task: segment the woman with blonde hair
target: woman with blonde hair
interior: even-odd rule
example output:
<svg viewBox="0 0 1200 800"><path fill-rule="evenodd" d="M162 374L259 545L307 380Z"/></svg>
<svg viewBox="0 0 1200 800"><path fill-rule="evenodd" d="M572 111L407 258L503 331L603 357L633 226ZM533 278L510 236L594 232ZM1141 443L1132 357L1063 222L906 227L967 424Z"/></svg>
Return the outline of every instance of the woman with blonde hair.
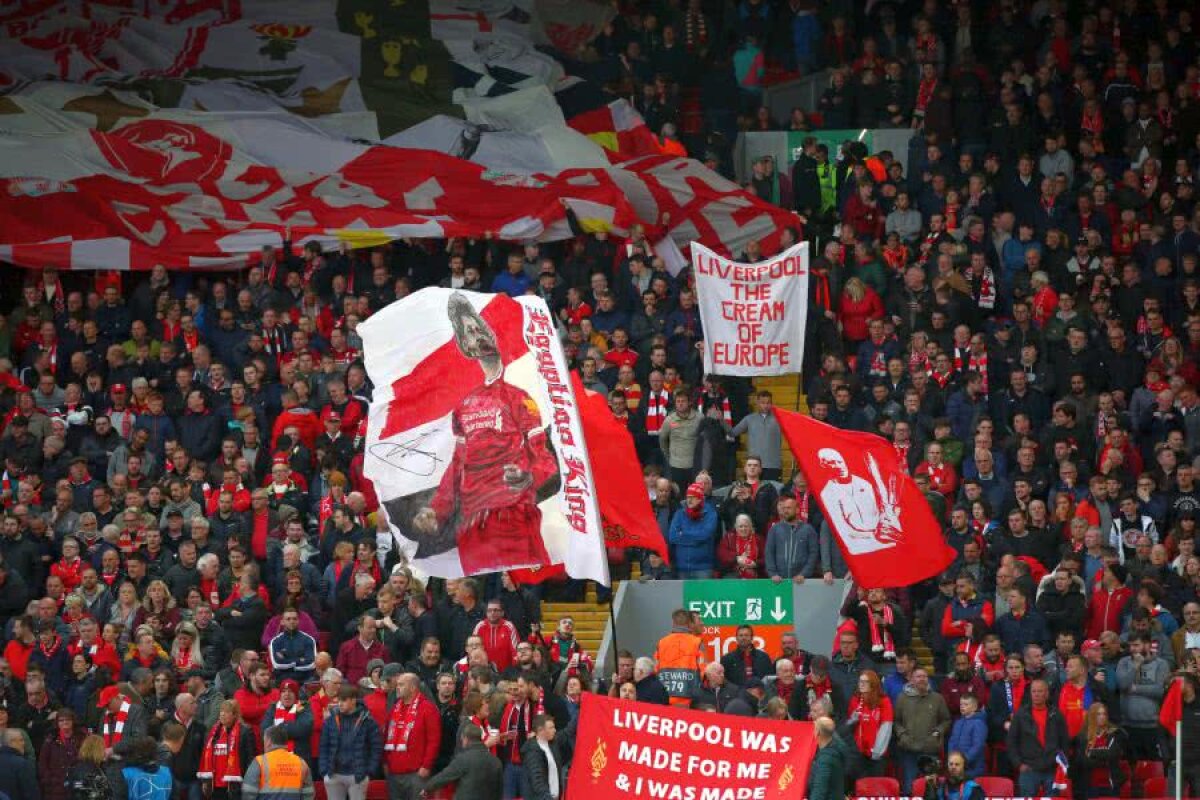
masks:
<svg viewBox="0 0 1200 800"><path fill-rule="evenodd" d="M148 584L141 604L141 608L134 617L133 623L136 628L147 624L154 630L155 636L161 643L169 643L174 638L177 627L181 620L181 612L177 605L176 600L164 581L157 579Z"/></svg>
<svg viewBox="0 0 1200 800"><path fill-rule="evenodd" d="M848 279L842 290L842 295L838 311L838 319L844 340L848 347L847 353L856 353L859 344L869 337L869 321L883 318L885 309L879 294L859 277L855 276Z"/></svg>
<svg viewBox="0 0 1200 800"><path fill-rule="evenodd" d="M203 656L198 629L192 622L183 622L176 629L176 634L170 650L170 659L175 672L182 678L192 669L202 669L206 667Z"/></svg>
<svg viewBox="0 0 1200 800"><path fill-rule="evenodd" d="M213 800L227 800L238 797L242 775L255 757L256 744L253 730L241 720L240 707L235 700L227 700L220 703L218 720L206 737L197 777L202 783L206 796Z"/></svg>
<svg viewBox="0 0 1200 800"><path fill-rule="evenodd" d="M92 800L112 798L114 793L104 770L104 765L106 757L104 740L100 735L92 734L84 738L78 749L78 759L68 773L66 784L71 800Z"/></svg>
<svg viewBox="0 0 1200 800"><path fill-rule="evenodd" d="M322 590L327 605L331 608L336 607L336 595L339 590L349 585L349 577L353 570L353 563L355 559L355 547L353 543L343 540L336 544L333 551L333 560L326 568L322 582Z"/></svg>
<svg viewBox="0 0 1200 800"><path fill-rule="evenodd" d="M849 704L847 723L855 726L854 736L857 747L865 762L862 774L867 777L879 777L885 774L887 754L893 729L894 715L891 702L884 692L878 673L872 670L864 670L859 676L856 691Z"/></svg>

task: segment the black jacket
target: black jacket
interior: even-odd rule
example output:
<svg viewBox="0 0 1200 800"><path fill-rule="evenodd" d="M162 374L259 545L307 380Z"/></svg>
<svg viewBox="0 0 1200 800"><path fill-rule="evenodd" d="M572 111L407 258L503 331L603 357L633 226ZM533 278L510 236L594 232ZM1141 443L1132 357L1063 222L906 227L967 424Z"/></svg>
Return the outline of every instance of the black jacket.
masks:
<svg viewBox="0 0 1200 800"><path fill-rule="evenodd" d="M522 771L521 778L521 796L526 800L551 800L549 781L549 763L536 738L532 736L521 748ZM551 742L549 746L554 755L559 778L558 782L560 797L565 789L562 760L555 742Z"/></svg>
<svg viewBox="0 0 1200 800"><path fill-rule="evenodd" d="M1053 585L1048 586L1037 600L1037 608L1045 618L1051 637L1055 639L1060 632L1067 631L1075 633L1077 638L1082 631L1086 612L1086 600L1076 584L1072 583L1066 593L1059 593Z"/></svg>
<svg viewBox="0 0 1200 800"><path fill-rule="evenodd" d="M1014 714L1007 736L1007 753L1014 770L1025 764L1037 771L1047 772L1055 770L1055 757L1058 752L1067 752L1070 744L1066 724L1062 714L1052 705L1048 705L1044 747L1040 742L1031 706L1024 705Z"/></svg>
<svg viewBox="0 0 1200 800"><path fill-rule="evenodd" d="M194 719L190 725L185 729L185 736L179 752L171 756L170 765L173 776L177 781L190 782L195 781L206 742L207 731L203 723L198 719Z"/></svg>
<svg viewBox="0 0 1200 800"><path fill-rule="evenodd" d="M729 703L742 697L743 691L736 685L728 681L716 689L701 684L693 691L691 703L692 707L700 705L707 705L715 707L718 712L723 711Z"/></svg>
<svg viewBox="0 0 1200 800"><path fill-rule="evenodd" d="M503 768L499 759L480 743L465 748L456 754L445 769L433 776L424 786L424 790L431 793L435 790L451 783L457 783L454 796L455 800L500 800L503 794Z"/></svg>
<svg viewBox="0 0 1200 800"><path fill-rule="evenodd" d="M729 682L741 686L747 681L745 660L741 652L736 648L721 658L721 663L724 668L726 677ZM764 651L753 647L750 654L750 664L753 677L763 678L774 673L774 665L770 656Z"/></svg>
<svg viewBox="0 0 1200 800"><path fill-rule="evenodd" d="M656 675L651 674L639 681L635 681L636 696L638 701L662 705L669 705L669 696L665 688Z"/></svg>
<svg viewBox="0 0 1200 800"><path fill-rule="evenodd" d="M231 649L256 650L261 650L261 634L268 620L267 609L261 598L256 594L248 598L240 598L231 605L218 610L216 616L226 634ZM241 611L239 615L232 614L234 610Z"/></svg>

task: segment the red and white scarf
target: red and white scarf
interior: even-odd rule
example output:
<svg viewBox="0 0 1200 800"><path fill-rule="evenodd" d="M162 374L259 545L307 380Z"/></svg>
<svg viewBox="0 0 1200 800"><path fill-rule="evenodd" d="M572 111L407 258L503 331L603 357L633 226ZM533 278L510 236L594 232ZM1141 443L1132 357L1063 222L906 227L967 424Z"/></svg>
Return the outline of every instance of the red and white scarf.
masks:
<svg viewBox="0 0 1200 800"><path fill-rule="evenodd" d="M651 435L657 435L669 411L670 403L670 397L666 391L655 392L651 390L646 393L645 424L647 433Z"/></svg>
<svg viewBox="0 0 1200 800"><path fill-rule="evenodd" d="M510 744L510 762L515 765L521 764L520 750L525 740L533 733L533 719L545 713L541 690L539 690L538 698L532 710L528 701L524 701L519 705L509 702L503 713L501 723L501 733L524 733L513 737ZM523 723L524 731L519 729ZM522 710L525 714L522 720Z"/></svg>
<svg viewBox="0 0 1200 800"><path fill-rule="evenodd" d="M886 660L894 660L896 656L893 638L890 630L895 621L891 606L885 603L882 608L882 615L884 623L882 626L877 623L874 611L867 602L863 601L859 604L865 609L870 631L872 650L873 655L881 656Z"/></svg>
<svg viewBox="0 0 1200 800"><path fill-rule="evenodd" d="M227 784L240 784L242 780L242 771L240 763L240 725L235 723L233 727L228 729L218 722L210 733L203 751L197 777L202 780L211 780L213 788L225 788Z"/></svg>
<svg viewBox="0 0 1200 800"><path fill-rule="evenodd" d="M287 708L281 703L277 703L274 712L274 725L286 724L294 721L300 709L299 703ZM295 741L290 738L287 742L286 747L289 752L295 752Z"/></svg>
<svg viewBox="0 0 1200 800"><path fill-rule="evenodd" d="M398 700L393 708L387 731L387 739L384 748L385 752L406 752L408 748L408 742L417 721L421 703L426 702L420 692L417 693L409 704Z"/></svg>
<svg viewBox="0 0 1200 800"><path fill-rule="evenodd" d="M122 740L125 726L131 706L128 698L122 697L122 701L118 711L114 714L110 711L106 712L103 720L102 731L103 738L106 749L111 749Z"/></svg>
<svg viewBox="0 0 1200 800"><path fill-rule="evenodd" d="M989 390L988 373L988 357L986 351L981 355L971 354L968 360L968 370L978 373L982 380L983 395L987 396Z"/></svg>

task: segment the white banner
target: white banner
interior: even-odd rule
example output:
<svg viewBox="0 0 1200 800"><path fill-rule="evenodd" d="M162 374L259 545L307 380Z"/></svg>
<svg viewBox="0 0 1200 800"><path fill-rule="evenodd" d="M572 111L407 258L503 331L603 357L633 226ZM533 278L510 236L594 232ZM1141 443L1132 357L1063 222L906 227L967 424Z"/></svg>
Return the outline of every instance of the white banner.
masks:
<svg viewBox="0 0 1200 800"><path fill-rule="evenodd" d="M808 305L809 251L808 243L800 243L772 258L752 264L734 262L695 242L690 245L704 335L704 367L706 373L735 376L761 376L800 373Z"/></svg>
<svg viewBox="0 0 1200 800"><path fill-rule="evenodd" d="M457 577L504 570L564 564L568 575L608 583L607 561L591 469L563 350L555 333L552 316L543 300L430 288L393 303L361 324L365 365L376 388L370 410L364 472L372 480L402 550L417 569L434 576Z"/></svg>

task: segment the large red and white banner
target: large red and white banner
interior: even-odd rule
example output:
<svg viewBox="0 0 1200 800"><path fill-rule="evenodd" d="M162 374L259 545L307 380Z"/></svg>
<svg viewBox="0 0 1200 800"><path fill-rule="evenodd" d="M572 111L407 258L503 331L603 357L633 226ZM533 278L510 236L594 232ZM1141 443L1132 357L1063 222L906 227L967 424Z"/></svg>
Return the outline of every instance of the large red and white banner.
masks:
<svg viewBox="0 0 1200 800"><path fill-rule="evenodd" d="M592 800L626 800L630 798L659 798L663 800L779 800L803 797L810 765L815 753L815 739L811 722L783 721L716 714L623 700L587 693L582 700L573 762L568 782L568 797Z"/></svg>
<svg viewBox="0 0 1200 800"><path fill-rule="evenodd" d="M367 434L365 473L372 480L399 545L416 568L432 576L453 577L499 571L564 565L569 575L608 583L607 564L591 466L566 362L550 312L542 299L430 288L395 302L360 325L365 364L375 387Z"/></svg>
<svg viewBox="0 0 1200 800"><path fill-rule="evenodd" d="M809 248L807 243L800 243L769 259L750 264L736 262L721 256L699 243L693 243L691 249L693 267L704 334L704 367L707 374L739 376L764 376L800 373L808 306Z"/></svg>
<svg viewBox="0 0 1200 800"><path fill-rule="evenodd" d="M878 435L839 429L802 414L776 409L775 413L783 433L837 541L856 584L869 588L908 587L941 573L952 563L957 553L943 539L942 529L920 489L901 467L895 447Z"/></svg>

